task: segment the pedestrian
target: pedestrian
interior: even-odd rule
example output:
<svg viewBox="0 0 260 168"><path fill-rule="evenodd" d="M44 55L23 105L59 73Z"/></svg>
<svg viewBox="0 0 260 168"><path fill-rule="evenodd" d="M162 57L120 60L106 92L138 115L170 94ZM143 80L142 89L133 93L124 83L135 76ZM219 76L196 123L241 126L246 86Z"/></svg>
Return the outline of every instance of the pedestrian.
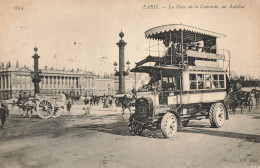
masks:
<svg viewBox="0 0 260 168"><path fill-rule="evenodd" d="M93 104L93 97L90 97L90 106L94 105Z"/></svg>
<svg viewBox="0 0 260 168"><path fill-rule="evenodd" d="M109 103L110 107L113 107L112 102L112 98L113 97L109 96Z"/></svg>
<svg viewBox="0 0 260 168"><path fill-rule="evenodd" d="M131 109L129 100L125 94L124 97L122 105L123 112L122 115L124 115L124 111L127 107L129 110L131 114Z"/></svg>
<svg viewBox="0 0 260 168"><path fill-rule="evenodd" d="M100 97L97 97L97 101L96 102L98 107L99 103Z"/></svg>
<svg viewBox="0 0 260 168"><path fill-rule="evenodd" d="M103 99L103 108L108 108L108 99L109 98L105 97Z"/></svg>
<svg viewBox="0 0 260 168"><path fill-rule="evenodd" d="M0 111L1 125L1 127L0 128L3 129L6 121L7 116L9 116L9 111L7 106L2 102L1 104Z"/></svg>
<svg viewBox="0 0 260 168"><path fill-rule="evenodd" d="M72 114L71 113L70 111L72 106L70 102L68 102L67 106L67 110L68 114Z"/></svg>
<svg viewBox="0 0 260 168"><path fill-rule="evenodd" d="M96 104L96 96L93 97L94 107Z"/></svg>

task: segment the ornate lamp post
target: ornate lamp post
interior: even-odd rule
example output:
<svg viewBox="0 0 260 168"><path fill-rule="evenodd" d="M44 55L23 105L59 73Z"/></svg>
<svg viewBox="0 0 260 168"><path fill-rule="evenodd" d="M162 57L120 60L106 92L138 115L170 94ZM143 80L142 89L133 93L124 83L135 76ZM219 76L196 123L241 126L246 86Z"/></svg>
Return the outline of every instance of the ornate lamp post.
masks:
<svg viewBox="0 0 260 168"><path fill-rule="evenodd" d="M39 74L40 73L39 68L39 63L38 59L41 57L37 54L38 49L36 46L34 49L35 53L32 57L34 60L34 69L32 81L34 84L35 94L40 93L39 84L39 83L41 80L41 78Z"/></svg>
<svg viewBox="0 0 260 168"><path fill-rule="evenodd" d="M127 69L128 68L126 72L125 69L125 61L124 52L124 48L127 43L126 44L122 38L124 37L124 33L121 31L119 34L119 35L121 39L117 44L119 48L119 71L117 71L117 64L116 62L114 63L115 69L114 68L115 72L115 76L119 76L119 87L118 94L122 94L126 93L125 88L125 75L126 77L129 73L130 67L129 68L130 63L128 60L126 64L128 65Z"/></svg>

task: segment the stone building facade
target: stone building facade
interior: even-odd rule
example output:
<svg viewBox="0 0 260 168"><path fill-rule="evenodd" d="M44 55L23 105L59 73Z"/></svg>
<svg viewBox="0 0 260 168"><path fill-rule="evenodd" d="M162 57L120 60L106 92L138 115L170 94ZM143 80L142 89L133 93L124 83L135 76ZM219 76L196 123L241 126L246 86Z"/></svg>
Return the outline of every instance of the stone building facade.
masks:
<svg viewBox="0 0 260 168"><path fill-rule="evenodd" d="M115 95L117 91L115 85L115 81L113 77L98 77L100 78L96 78L96 86L97 90L96 95L99 96Z"/></svg>
<svg viewBox="0 0 260 168"><path fill-rule="evenodd" d="M40 93L63 93L67 95L74 96L90 96L94 95L99 96L110 95L114 95L118 92L119 88L119 81L117 75L116 78L113 74L103 77L96 76L96 75L89 71L71 70L69 71L65 69L61 70L45 67L41 71L40 75L42 78L39 84L40 88ZM0 62L0 99L9 99L13 98L33 96L34 94L34 84L32 81L32 68L24 67L19 67L18 62L16 66L11 66L10 61L4 68L4 64ZM125 87L127 93L131 93L131 90L136 87L140 87L147 78L142 76L144 75L131 73L125 78L126 89Z"/></svg>
<svg viewBox="0 0 260 168"><path fill-rule="evenodd" d="M40 93L63 93L72 96L84 96L95 95L96 91L95 80L96 76L92 73L88 71L81 71L79 70L75 71L71 70L69 71L53 69L53 68L49 69L46 67L43 69L41 69L41 76L42 76L40 84ZM12 98L34 96L34 85L32 82L32 70L27 67L21 67L17 66L13 67L10 65L5 67L2 66L0 69L0 99L8 99Z"/></svg>

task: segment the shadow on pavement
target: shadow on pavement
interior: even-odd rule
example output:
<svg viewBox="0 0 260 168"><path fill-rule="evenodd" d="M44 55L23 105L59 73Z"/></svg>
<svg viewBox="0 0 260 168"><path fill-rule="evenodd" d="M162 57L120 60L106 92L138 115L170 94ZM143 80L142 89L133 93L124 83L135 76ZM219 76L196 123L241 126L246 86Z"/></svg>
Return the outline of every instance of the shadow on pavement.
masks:
<svg viewBox="0 0 260 168"><path fill-rule="evenodd" d="M206 129L194 128L194 127L191 129L187 128L182 131L186 133L191 133L202 134L216 136L232 138L240 139L245 140L251 142L260 143L260 136L258 135L249 134L239 133L232 132L218 131L210 130Z"/></svg>
<svg viewBox="0 0 260 168"><path fill-rule="evenodd" d="M121 122L117 122L106 124L102 124L88 125L73 127L76 128L84 128L89 130L93 130L95 131L107 133L124 136L134 136L129 132L128 123L125 121L119 121ZM164 138L160 130L152 131L146 130L141 134L143 135L136 135L136 136L152 138L157 138L162 139Z"/></svg>
<svg viewBox="0 0 260 168"><path fill-rule="evenodd" d="M129 132L127 125L127 123L125 122L113 122L115 123L103 124L88 125L82 126L78 126L78 128L85 128L89 130L93 130L101 132L109 133L118 135L127 136L132 135Z"/></svg>

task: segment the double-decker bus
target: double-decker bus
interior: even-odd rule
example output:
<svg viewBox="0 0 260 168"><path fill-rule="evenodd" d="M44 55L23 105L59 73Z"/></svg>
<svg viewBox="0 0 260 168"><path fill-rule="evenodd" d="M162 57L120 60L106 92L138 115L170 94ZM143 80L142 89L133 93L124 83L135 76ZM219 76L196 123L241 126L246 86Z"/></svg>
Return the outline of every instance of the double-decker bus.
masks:
<svg viewBox="0 0 260 168"><path fill-rule="evenodd" d="M140 73L147 73L150 77L150 82L136 92L137 99L135 103L135 113L129 117L129 128L132 135L141 135L144 129L161 129L163 135L167 138L171 137L189 123L189 120L208 118L213 127L221 127L228 118L228 112L224 100L229 88L228 72L230 68L230 55L228 50L219 50L217 47L217 39L225 37L225 35L218 33L182 24L173 24L155 27L146 31L145 36L149 41L148 56L144 59L136 63L136 67L130 70L131 72ZM151 41L156 44L151 46Z"/></svg>

